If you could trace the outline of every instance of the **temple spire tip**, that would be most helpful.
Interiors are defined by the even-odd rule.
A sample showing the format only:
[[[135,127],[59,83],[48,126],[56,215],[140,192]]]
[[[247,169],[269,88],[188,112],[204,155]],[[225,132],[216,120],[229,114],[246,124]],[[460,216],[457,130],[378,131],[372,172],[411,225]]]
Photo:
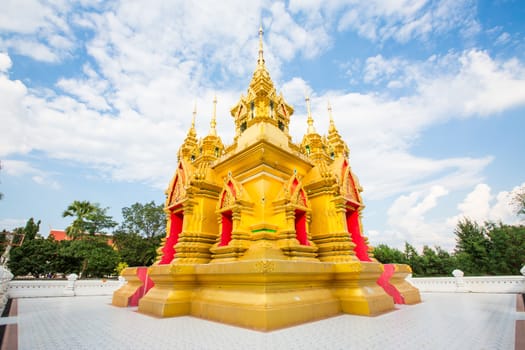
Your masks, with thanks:
[[[191,128],[194,129],[195,127],[195,123],[197,111],[197,106],[196,102],[194,102],[194,106],[192,114],[192,121]]]
[[[264,65],[265,61],[264,62],[263,51],[263,35],[264,33],[262,25],[262,20],[259,29],[259,46],[258,61],[258,65]]]
[[[308,129],[307,133],[310,134],[316,133],[316,131],[313,125],[314,122],[311,113],[310,102],[310,98],[307,94],[305,97],[305,98],[307,109],[307,117]]]
[[[213,112],[212,119],[210,123],[210,127],[211,127],[210,131],[210,135],[214,135],[215,136],[217,135],[216,128],[216,111],[217,99],[216,94],[214,94],[213,105]]]
[[[332,108],[330,101],[328,99],[328,107],[329,121],[330,125],[329,126],[329,131],[332,131],[336,130],[335,123],[333,119]]]

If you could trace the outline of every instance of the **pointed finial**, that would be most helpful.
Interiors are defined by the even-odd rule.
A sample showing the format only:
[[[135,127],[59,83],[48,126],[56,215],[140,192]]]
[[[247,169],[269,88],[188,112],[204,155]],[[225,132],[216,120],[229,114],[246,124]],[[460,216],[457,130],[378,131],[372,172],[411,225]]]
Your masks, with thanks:
[[[329,130],[335,130],[335,124],[333,118],[332,111],[332,107],[329,100],[328,101],[328,112],[330,121],[330,125]]]
[[[259,28],[259,50],[258,61],[258,65],[264,65],[265,61],[264,62],[263,51],[263,34],[262,21]]]
[[[210,131],[210,135],[216,136],[217,135],[216,130],[216,111],[217,99],[216,95],[214,95],[213,104],[214,104],[213,109],[213,114],[212,119],[210,123],[211,128]]]
[[[196,102],[194,102],[194,107],[192,115],[192,121],[191,128],[194,129],[195,127],[195,123],[197,111]]]
[[[307,118],[308,128],[307,133],[309,134],[316,133],[315,129],[313,125],[313,119],[311,115],[310,103],[310,99],[308,95],[306,95],[305,98],[306,103],[307,107],[307,114],[308,120]]]

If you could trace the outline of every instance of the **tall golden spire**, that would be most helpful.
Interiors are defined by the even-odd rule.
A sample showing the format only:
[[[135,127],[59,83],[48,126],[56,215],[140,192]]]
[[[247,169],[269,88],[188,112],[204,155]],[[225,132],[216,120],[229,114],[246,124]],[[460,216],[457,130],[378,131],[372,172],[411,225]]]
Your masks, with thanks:
[[[260,24],[259,33],[259,44],[258,61],[258,65],[264,65],[265,61],[264,62],[263,51],[263,32],[262,23]]]
[[[308,95],[306,95],[305,99],[307,107],[307,114],[308,118],[307,121],[308,125],[307,134],[312,134],[316,133],[316,131],[313,125],[314,120],[313,119],[311,115],[310,103],[310,99]]]
[[[216,95],[214,95],[213,104],[213,112],[212,119],[210,123],[210,135],[215,136],[217,136],[216,127],[216,111],[217,99]]]
[[[327,139],[330,146],[331,152],[330,156],[332,159],[341,155],[348,157],[349,153],[349,149],[345,141],[343,140],[336,127],[335,124],[332,113],[332,106],[328,100],[328,112],[330,120],[330,123],[328,131],[328,135]]]
[[[195,125],[197,111],[196,102],[194,104],[194,108],[192,114],[192,120],[190,128],[188,132],[188,135],[192,137],[194,137],[196,136],[196,132]]]
[[[261,123],[268,123],[273,125],[284,133],[289,137],[291,143],[291,138],[288,134],[289,128],[290,117],[294,112],[292,107],[286,103],[282,95],[277,94],[269,73],[265,65],[263,42],[263,29],[261,24],[259,28],[259,43],[257,63],[248,88],[246,96],[241,95],[239,102],[229,111],[235,120],[236,136],[235,142],[247,130],[253,125]]]
[[[188,161],[190,160],[193,161],[195,156],[194,153],[194,149],[196,146],[198,141],[196,137],[197,133],[195,127],[195,122],[197,110],[196,109],[196,104],[195,102],[193,111],[192,122],[187,135],[179,150],[178,154],[179,160],[184,159]]]

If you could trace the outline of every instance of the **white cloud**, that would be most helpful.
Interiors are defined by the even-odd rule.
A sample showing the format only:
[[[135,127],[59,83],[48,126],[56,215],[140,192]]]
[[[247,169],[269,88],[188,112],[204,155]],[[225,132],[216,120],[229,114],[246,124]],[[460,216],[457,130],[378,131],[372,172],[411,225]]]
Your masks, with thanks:
[[[33,0],[7,0],[2,3],[2,10],[0,13],[0,32],[4,33],[5,37],[3,41],[0,34],[0,49],[11,49],[22,55],[25,55],[37,60],[48,62],[55,62],[68,53],[75,45],[71,30],[66,20],[68,13],[71,9],[71,4],[66,1],[52,2]]]
[[[436,79],[430,80],[420,85],[419,88],[424,98],[429,99],[433,97],[435,107],[443,101],[448,101],[448,105],[444,108],[443,112],[459,113],[463,118],[478,115],[485,116],[525,104],[525,68],[522,63],[515,59],[504,60],[493,60],[486,51],[470,50],[462,53],[459,57],[460,68],[458,72],[451,72]]]
[[[500,191],[495,195],[491,194],[492,190],[487,184],[479,184],[457,206],[459,214],[447,219],[447,223],[455,226],[460,219],[468,218],[477,222],[481,225],[488,221],[495,222],[503,222],[507,224],[514,224],[520,222],[513,207],[512,198],[525,184],[525,182],[509,191]]]
[[[73,79],[60,79],[56,85],[66,93],[77,97],[82,102],[86,103],[88,107],[102,111],[108,111],[110,108],[104,96],[108,93],[109,83],[101,78],[92,68],[87,65],[84,66],[84,71],[88,78],[83,80]]]
[[[383,243],[395,248],[402,249],[405,241],[420,249],[425,245],[432,247],[439,246],[450,252],[454,247],[456,241],[454,230],[459,220],[466,217],[477,222],[482,225],[488,221],[509,224],[519,223],[519,219],[516,215],[512,204],[511,199],[516,192],[525,185],[517,186],[508,191],[501,191],[496,195],[492,195],[492,190],[487,184],[479,183],[457,206],[458,213],[448,218],[441,216],[437,219],[431,219],[433,212],[438,212],[443,204],[439,204],[439,199],[448,195],[451,191],[441,186],[434,186],[425,190],[412,192],[408,194],[399,196],[392,204],[388,210],[388,226],[383,230],[372,230],[369,236],[374,245]]]
[[[9,56],[5,53],[0,52],[0,72],[6,72],[11,68],[12,64],[12,62]]]
[[[495,42],[496,45],[502,45],[506,43],[510,40],[511,37],[509,33],[507,32],[502,32],[498,37]]]
[[[289,81],[283,84],[281,89],[285,98],[287,102],[293,105],[300,106],[305,104],[305,97],[312,95],[313,91],[309,84],[301,78],[295,77]]]
[[[427,214],[437,206],[439,198],[446,196],[450,192],[444,186],[433,186],[425,190],[412,192],[407,195],[401,195],[395,200],[387,211],[388,219],[388,228],[380,235],[373,239],[381,243],[390,244],[398,248],[402,248],[405,241],[419,248],[424,245],[433,246],[437,245],[449,249],[453,247],[450,228],[438,221],[433,221],[428,219]]]
[[[18,54],[28,56],[36,60],[47,62],[55,62],[59,60],[59,58],[52,48],[35,40],[29,39],[14,39],[10,40],[6,40],[3,42],[4,46],[9,47],[13,47]]]
[[[27,174],[36,173],[37,169],[35,168],[29,163],[25,161],[13,160],[2,160],[2,169],[7,175],[14,176],[19,176]]]
[[[7,159],[2,161],[2,169],[7,175],[12,176],[22,176],[27,175],[31,176],[32,181],[40,185],[51,188],[56,190],[62,188],[59,182],[53,178],[53,175],[49,173],[36,168],[28,162],[24,161],[14,160]]]
[[[411,65],[408,61],[400,59],[401,58],[386,59],[381,54],[366,59],[363,80],[367,83],[372,83],[375,85],[388,81],[394,77],[399,77],[400,73],[406,75]],[[399,84],[404,85],[398,80],[394,80]]]
[[[272,18],[270,27],[272,31],[269,38],[273,46],[278,49],[279,54],[284,60],[291,60],[296,53],[300,53],[307,58],[311,58],[316,56],[325,49],[331,45],[331,39],[322,25],[307,27],[299,25],[290,14],[286,11],[284,3],[280,2],[276,2],[271,6],[270,10],[272,14]]]
[[[342,31],[350,29],[354,30],[361,36],[374,41],[381,41],[392,39],[403,43],[413,39],[421,39],[425,40],[431,35],[438,35],[458,28],[462,35],[467,38],[471,37],[480,31],[480,26],[476,18],[476,4],[471,0],[447,0],[435,2],[424,0],[413,0],[387,1],[373,0],[371,1],[353,1],[349,3],[339,2],[339,12],[343,13],[338,21],[338,29]],[[329,5],[318,4],[322,6],[333,7],[333,4]],[[326,12],[334,13],[332,9]]]
[[[520,223],[522,218],[518,217],[516,210],[516,206],[514,202],[515,196],[522,191],[525,187],[525,183],[523,183],[519,186],[515,186],[512,190],[508,191],[500,191],[495,197],[495,202],[492,208],[491,215],[489,216],[491,220],[497,222],[501,221],[506,223],[515,224]]]
[[[46,13],[49,9],[38,0],[5,0],[2,5],[2,10],[0,13],[0,29],[6,31],[24,33],[30,33],[35,32],[46,25]]]
[[[472,192],[468,194],[464,201],[457,206],[461,213],[461,216],[466,216],[476,221],[481,222],[489,218],[490,210],[490,206],[489,202],[492,200],[491,190],[489,186],[485,184],[478,184]]]
[[[0,157],[4,157],[10,154],[17,153],[24,153],[30,150],[25,142],[28,135],[26,133],[24,100],[27,94],[27,90],[24,84],[17,80],[10,80],[6,74],[0,74],[0,120],[3,130],[9,130],[9,133],[4,133],[0,139]],[[9,56],[2,54],[2,59],[4,67],[8,69],[11,63]]]
[[[36,175],[32,176],[32,180],[36,183],[43,186],[49,187],[56,190],[60,189],[61,187],[60,183],[58,181],[50,179],[50,178],[42,174],[38,174],[40,175]]]

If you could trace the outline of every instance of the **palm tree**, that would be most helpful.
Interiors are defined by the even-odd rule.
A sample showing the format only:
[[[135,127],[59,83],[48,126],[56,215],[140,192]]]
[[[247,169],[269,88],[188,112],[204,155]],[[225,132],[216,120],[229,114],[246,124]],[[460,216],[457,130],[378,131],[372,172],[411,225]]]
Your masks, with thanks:
[[[80,201],[74,200],[62,214],[63,217],[76,217],[72,223],[66,229],[66,234],[73,239],[76,239],[80,237],[84,234],[89,231],[90,226],[90,222],[93,216],[99,208],[95,205],[87,201]]]
[[[91,203],[88,201],[78,201],[74,200],[63,213],[63,217],[76,217],[70,226],[66,227],[66,234],[73,239],[81,238],[85,234],[105,233],[101,230],[115,227],[117,223],[113,221],[111,216],[106,215],[106,213],[109,208],[101,208],[98,203]]]

